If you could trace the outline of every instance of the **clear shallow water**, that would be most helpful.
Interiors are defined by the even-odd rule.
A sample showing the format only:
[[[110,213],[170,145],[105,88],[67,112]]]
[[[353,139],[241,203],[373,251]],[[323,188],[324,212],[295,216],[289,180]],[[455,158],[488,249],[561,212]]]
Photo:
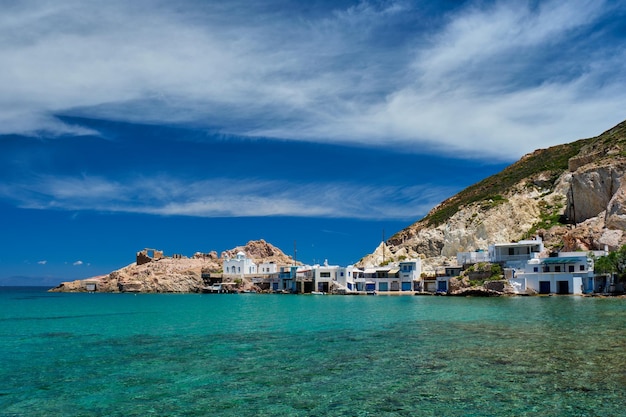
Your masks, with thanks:
[[[0,416],[261,416],[626,416],[626,300],[558,297],[488,298],[244,295],[49,294],[41,289],[0,289]]]

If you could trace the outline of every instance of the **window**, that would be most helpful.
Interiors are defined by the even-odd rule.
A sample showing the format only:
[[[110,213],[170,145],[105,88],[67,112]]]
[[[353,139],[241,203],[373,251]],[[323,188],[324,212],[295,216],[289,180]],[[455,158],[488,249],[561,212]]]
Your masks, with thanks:
[[[539,272],[539,268],[535,266],[533,269],[533,272]]]
[[[543,272],[550,272],[550,270],[549,265],[548,267],[547,265],[543,267]]]
[[[330,272],[320,272],[320,277],[325,278],[330,278]]]
[[[580,271],[584,271],[585,270],[585,266],[581,264],[580,266],[579,264],[579,269]]]
[[[561,267],[560,265],[556,265],[555,268],[555,272],[561,272]]]
[[[568,267],[569,272],[574,272],[575,270],[575,266],[573,265],[569,265],[569,269]]]

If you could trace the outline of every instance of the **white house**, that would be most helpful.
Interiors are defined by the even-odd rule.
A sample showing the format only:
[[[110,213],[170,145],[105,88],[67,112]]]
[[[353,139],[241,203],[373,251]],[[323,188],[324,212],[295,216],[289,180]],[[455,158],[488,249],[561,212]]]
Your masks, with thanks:
[[[276,263],[272,262],[265,262],[257,266],[257,272],[260,274],[274,274],[278,272],[278,267]]]
[[[309,266],[309,265],[298,267],[296,271],[295,279],[296,283],[295,287],[295,291],[301,293],[307,293],[316,292],[327,293],[334,289],[333,283],[337,283],[338,272],[340,268],[339,266],[329,266],[327,261],[324,265],[317,265]]]
[[[337,281],[339,266],[330,266],[327,261],[322,265],[315,265],[312,269],[312,276],[314,283],[313,287],[315,291],[325,293],[329,293],[332,288],[332,283]]]
[[[357,291],[357,281],[363,277],[363,272],[361,269],[357,268],[352,265],[345,267],[339,267],[337,271],[336,280],[340,291],[344,291],[347,293]]]
[[[357,291],[357,281],[362,277],[363,271],[351,265],[346,267],[331,265],[326,261],[323,265],[304,266],[298,267],[295,273],[295,283],[294,292],[305,293],[317,292],[324,293],[337,292],[348,293]]]
[[[421,276],[422,271],[421,258],[398,262],[399,263],[401,286],[401,291],[409,291],[418,290],[421,286],[422,279]]]
[[[281,266],[277,272],[270,273],[270,279],[269,281],[271,289],[276,292],[280,292],[284,291],[291,292],[295,292],[296,290],[295,284],[296,270],[299,268],[296,266]]]
[[[225,259],[223,266],[223,271],[225,275],[236,275],[243,276],[249,274],[257,274],[257,265],[242,252],[238,252],[234,259]]]
[[[391,264],[383,267],[367,268],[363,271],[362,277],[356,280],[357,291],[376,292],[391,292],[414,291],[419,287],[421,280],[421,259],[414,259]]]
[[[490,262],[504,264],[505,267],[509,267],[523,269],[526,262],[532,259],[537,258],[544,249],[542,238],[538,237],[533,240],[524,240],[517,242],[511,243],[495,244],[489,245],[488,251]]]
[[[475,264],[481,262],[490,262],[489,251],[479,250],[478,251],[468,252],[457,252],[457,265],[462,266],[471,264]]]
[[[558,257],[536,258],[528,260],[523,270],[516,270],[513,277],[509,281],[518,293],[523,293],[530,289],[540,294],[579,294],[593,290],[593,280],[594,276],[593,259],[583,252],[560,253]]]

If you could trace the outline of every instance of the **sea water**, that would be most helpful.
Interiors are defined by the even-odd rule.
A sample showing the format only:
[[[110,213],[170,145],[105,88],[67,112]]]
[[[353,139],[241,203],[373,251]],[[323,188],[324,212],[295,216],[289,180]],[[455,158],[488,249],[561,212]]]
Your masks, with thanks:
[[[1,288],[0,297],[0,417],[11,416],[615,416],[626,414],[626,300],[575,297],[463,298],[419,296],[344,296],[229,294],[60,294],[34,288]]]

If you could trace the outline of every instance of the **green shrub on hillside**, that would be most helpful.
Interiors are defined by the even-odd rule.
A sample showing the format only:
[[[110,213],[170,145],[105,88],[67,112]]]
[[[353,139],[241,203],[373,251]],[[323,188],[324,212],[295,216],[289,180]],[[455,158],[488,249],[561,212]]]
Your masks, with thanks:
[[[552,183],[568,168],[568,162],[570,158],[578,154],[581,148],[587,140],[580,140],[569,144],[560,145],[545,149],[539,150],[506,168],[499,173],[485,179],[467,188],[456,195],[446,200],[437,208],[422,219],[429,226],[438,226],[446,221],[462,207],[477,202],[481,202],[481,207],[489,208],[490,205],[496,205],[507,201],[502,195],[524,179],[533,177],[541,173],[548,172]]]
[[[469,281],[471,286],[481,286],[487,281],[497,280],[502,279],[503,275],[503,271],[501,266],[497,263],[483,262],[479,262],[467,268],[463,273],[469,277],[477,274],[481,277],[477,279],[470,279]]]
[[[564,204],[562,198],[555,201],[554,204],[550,204],[545,201],[541,201],[538,203],[540,211],[540,220],[532,226],[524,236],[525,239],[535,235],[539,229],[548,230],[553,227],[564,223],[565,218],[563,214],[563,210]]]

